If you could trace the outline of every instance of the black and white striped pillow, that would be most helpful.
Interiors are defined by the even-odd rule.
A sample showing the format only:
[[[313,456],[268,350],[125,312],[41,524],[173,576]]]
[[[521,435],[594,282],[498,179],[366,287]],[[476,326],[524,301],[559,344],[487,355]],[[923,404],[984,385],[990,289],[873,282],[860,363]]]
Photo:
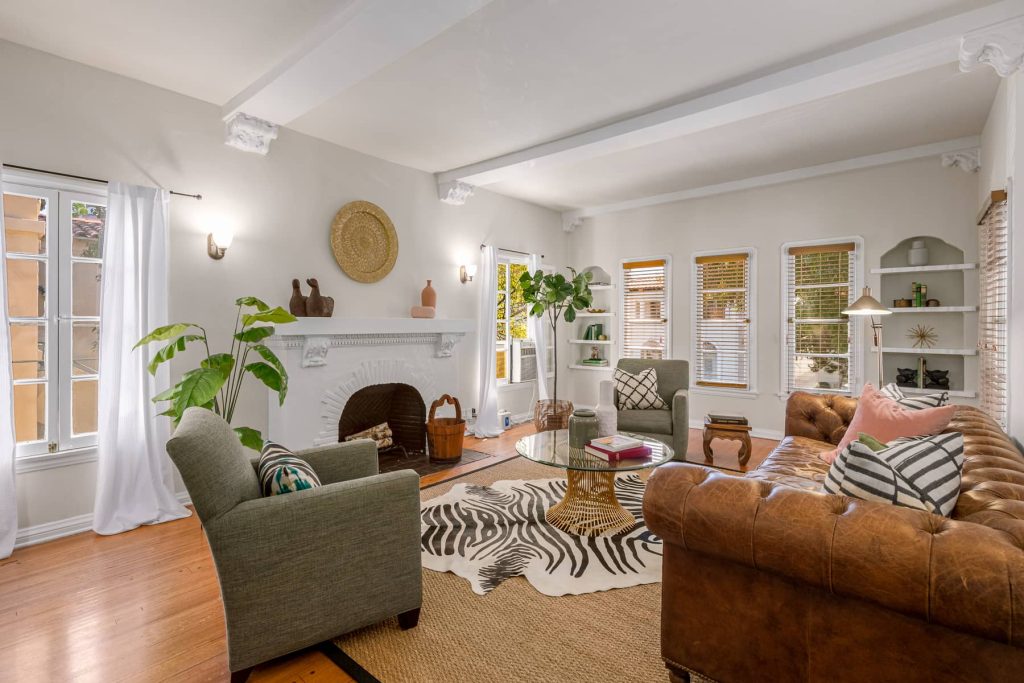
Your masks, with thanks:
[[[658,393],[657,376],[654,368],[648,368],[637,374],[632,374],[616,367],[614,377],[617,395],[617,406],[619,410],[636,409],[640,410],[655,409],[664,409],[668,406]]]
[[[842,494],[859,499],[885,502],[948,516],[953,511],[959,494],[964,456],[964,442],[962,433],[950,432],[925,437],[897,439],[888,443],[885,449],[876,452],[860,440],[853,441],[838,456],[831,466],[824,483],[824,491],[834,494]]]
[[[308,463],[295,455],[288,449],[274,442],[266,441],[262,450],[258,470],[258,475],[264,497],[319,487],[321,483],[316,473]]]
[[[909,396],[904,394],[898,385],[893,382],[879,389],[881,394],[907,408],[917,410],[939,407],[946,405],[949,401],[949,396],[948,392],[944,392],[922,395],[915,395]]]

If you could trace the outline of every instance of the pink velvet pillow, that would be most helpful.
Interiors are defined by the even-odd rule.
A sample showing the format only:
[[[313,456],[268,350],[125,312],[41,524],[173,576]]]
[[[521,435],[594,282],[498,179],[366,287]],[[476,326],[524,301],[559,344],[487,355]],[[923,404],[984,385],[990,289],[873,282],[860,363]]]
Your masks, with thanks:
[[[831,464],[840,452],[861,433],[866,433],[884,443],[900,437],[908,437],[932,435],[940,432],[948,425],[956,409],[955,405],[917,410],[907,409],[883,395],[872,384],[866,384],[859,400],[855,414],[845,434],[836,449],[821,453],[819,458]]]

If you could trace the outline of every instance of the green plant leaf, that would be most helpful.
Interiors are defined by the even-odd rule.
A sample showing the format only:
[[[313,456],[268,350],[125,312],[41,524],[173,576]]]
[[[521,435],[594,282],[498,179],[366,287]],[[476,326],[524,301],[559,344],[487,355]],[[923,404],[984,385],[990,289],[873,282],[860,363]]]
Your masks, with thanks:
[[[151,374],[155,374],[159,365],[170,360],[179,352],[185,351],[188,342],[204,339],[203,335],[182,335],[174,340],[164,348],[159,350],[154,356],[148,366],[148,370]]]
[[[287,380],[287,373],[283,365],[275,353],[268,347],[262,344],[254,344],[250,347],[257,352],[261,357],[269,363]]]
[[[259,326],[246,329],[234,335],[235,338],[251,344],[259,342],[268,337],[274,334],[275,328],[272,326]]]
[[[190,407],[202,407],[213,402],[218,392],[227,379],[219,370],[208,368],[199,368],[185,373],[179,385],[180,389],[174,401],[174,408],[179,415],[183,415],[186,409]]]
[[[258,298],[253,296],[247,296],[236,299],[235,304],[238,306],[246,306],[255,307],[261,312],[270,310],[270,306]]]
[[[152,331],[137,342],[132,350],[140,346],[148,344],[154,341],[163,341],[177,337],[192,327],[198,327],[190,323],[176,323],[170,325],[159,327]]]
[[[217,370],[227,379],[230,375],[235,363],[235,359],[230,353],[219,353],[212,355],[201,361],[201,367]]]
[[[162,401],[173,400],[180,390],[180,384],[177,384],[162,392],[151,399],[153,403]]]
[[[269,364],[261,362],[247,364],[244,369],[252,374],[256,377],[269,388],[277,392],[279,396],[279,403],[283,405],[287,391],[287,385],[281,374]]]
[[[261,451],[263,444],[263,439],[261,433],[254,429],[247,427],[238,427],[233,430],[238,436],[243,446],[257,451]]]
[[[298,319],[287,311],[280,307],[275,308],[253,314],[245,314],[242,318],[243,327],[248,327],[253,324],[258,322],[269,323],[289,323],[294,322]]]
[[[565,309],[563,316],[566,322],[570,322],[570,323],[574,321],[576,317],[576,311],[571,306]]]

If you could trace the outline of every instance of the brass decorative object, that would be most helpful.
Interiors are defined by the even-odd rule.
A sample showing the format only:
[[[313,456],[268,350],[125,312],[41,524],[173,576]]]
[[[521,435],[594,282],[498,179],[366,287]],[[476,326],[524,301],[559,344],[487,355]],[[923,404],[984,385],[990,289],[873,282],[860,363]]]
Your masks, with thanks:
[[[548,509],[545,516],[548,523],[570,534],[582,536],[592,536],[625,531],[636,525],[636,520],[630,512],[623,507],[616,497],[614,489],[615,476],[613,472],[587,471],[568,470],[567,475],[567,488],[563,499]]]
[[[347,275],[358,282],[367,283],[377,282],[390,273],[394,266],[398,255],[398,238],[393,224],[388,216],[379,206],[367,201],[353,201],[342,207],[337,213],[332,223],[331,234],[331,247],[338,264]]]
[[[935,346],[938,338],[934,328],[922,325],[918,325],[907,331],[907,337],[913,341],[913,347],[918,348],[931,348]]]

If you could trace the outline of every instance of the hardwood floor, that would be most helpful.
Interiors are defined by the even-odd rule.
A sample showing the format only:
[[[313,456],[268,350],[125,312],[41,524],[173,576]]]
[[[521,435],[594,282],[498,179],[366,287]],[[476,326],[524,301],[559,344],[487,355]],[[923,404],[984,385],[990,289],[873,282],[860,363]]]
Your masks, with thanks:
[[[228,677],[225,632],[216,574],[201,527],[194,517],[109,537],[98,536],[90,532],[15,551],[11,557],[0,562],[0,680],[33,682],[52,681],[115,682],[170,681],[179,682],[226,681]],[[308,652],[261,667],[251,676],[250,683],[332,683],[352,680],[320,653]],[[515,457],[514,441],[533,431],[532,425],[520,425],[493,439],[466,439],[466,448],[492,454],[501,460]],[[488,458],[423,478],[423,487],[496,463]],[[776,442],[756,438],[748,468],[756,467]],[[735,467],[735,448],[729,443],[716,442],[716,462]],[[688,450],[702,460],[700,430],[691,430]]]

